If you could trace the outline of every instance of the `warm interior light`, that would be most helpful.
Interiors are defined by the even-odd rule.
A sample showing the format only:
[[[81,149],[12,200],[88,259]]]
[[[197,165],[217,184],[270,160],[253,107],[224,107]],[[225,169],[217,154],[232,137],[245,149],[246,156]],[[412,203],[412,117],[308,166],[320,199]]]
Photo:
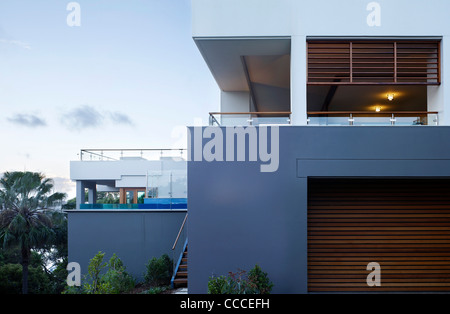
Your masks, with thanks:
[[[388,94],[387,97],[389,101],[392,101],[394,98],[394,94]]]
[[[376,112],[380,112],[381,111],[381,107],[377,106],[375,109]]]

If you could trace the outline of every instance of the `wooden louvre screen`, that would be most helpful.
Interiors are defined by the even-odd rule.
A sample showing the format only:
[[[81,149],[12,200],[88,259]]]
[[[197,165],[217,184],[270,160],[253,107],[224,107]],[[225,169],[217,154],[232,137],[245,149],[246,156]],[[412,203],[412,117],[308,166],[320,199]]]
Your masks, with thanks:
[[[434,85],[440,84],[440,41],[434,41],[318,41],[314,40],[307,43],[308,67],[307,81],[309,85],[315,85],[364,84],[368,85],[377,84],[411,84]]]
[[[350,180],[328,179],[308,180],[308,288],[310,292],[387,291],[407,292],[412,291],[450,291],[450,209],[449,180],[370,180],[358,179]],[[378,262],[381,267],[381,286],[369,287],[366,282],[369,272],[366,268],[369,262]]]

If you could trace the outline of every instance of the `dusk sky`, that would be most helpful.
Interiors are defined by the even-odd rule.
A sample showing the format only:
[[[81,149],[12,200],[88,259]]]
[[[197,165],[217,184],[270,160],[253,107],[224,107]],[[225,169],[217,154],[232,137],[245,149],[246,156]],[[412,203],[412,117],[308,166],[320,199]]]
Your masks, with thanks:
[[[82,0],[76,1],[80,6],[80,26],[68,26],[67,17],[71,12],[65,9],[70,1],[56,0],[0,0],[0,117],[0,173],[7,171],[38,171],[55,180],[57,191],[69,193],[69,198],[75,196],[74,185],[69,179],[69,161],[79,159],[78,154],[81,148],[173,148],[186,147],[185,126],[194,124],[200,120],[207,122],[208,112],[219,110],[219,89],[193,41],[191,31],[191,15],[190,0]]]

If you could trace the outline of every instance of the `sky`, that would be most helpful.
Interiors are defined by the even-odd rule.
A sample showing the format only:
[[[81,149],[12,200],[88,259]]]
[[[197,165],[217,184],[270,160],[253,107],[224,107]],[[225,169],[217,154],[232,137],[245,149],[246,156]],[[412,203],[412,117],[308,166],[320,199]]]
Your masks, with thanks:
[[[60,0],[0,0],[0,173],[7,171],[38,171],[55,180],[55,191],[68,193],[69,198],[75,197],[75,185],[70,180],[70,160],[79,160],[80,149],[107,148],[186,148],[186,126],[207,122],[209,112],[219,109],[219,89],[192,38],[190,0],[79,0],[79,26],[73,26],[75,9],[66,7],[72,1]]]

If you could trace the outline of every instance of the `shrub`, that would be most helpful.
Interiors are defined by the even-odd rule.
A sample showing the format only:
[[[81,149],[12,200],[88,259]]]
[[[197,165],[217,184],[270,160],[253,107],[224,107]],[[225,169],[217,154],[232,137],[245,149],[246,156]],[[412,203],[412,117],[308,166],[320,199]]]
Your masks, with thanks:
[[[99,252],[90,260],[88,267],[88,281],[84,285],[84,291],[89,294],[100,294],[107,293],[108,289],[108,283],[102,282],[102,278],[101,274],[102,270],[108,265],[103,260],[105,253]]]
[[[146,266],[146,272],[144,275],[145,282],[151,286],[165,286],[169,285],[173,272],[172,265],[172,261],[167,254],[163,254],[160,258],[152,258]]]
[[[108,294],[109,293],[117,294],[129,291],[135,287],[135,281],[133,277],[127,273],[122,261],[114,253],[108,263],[108,270],[104,276],[103,275],[102,281],[110,283]]]
[[[255,267],[249,271],[247,276],[246,271],[240,270],[235,273],[231,272],[226,276],[218,276],[220,277],[212,276],[208,282],[208,294],[270,294],[273,284],[269,279],[266,273],[256,264]]]
[[[255,267],[249,271],[248,276],[248,281],[250,288],[254,290],[256,294],[270,294],[271,290],[272,290],[273,284],[268,277],[266,272],[263,272],[259,265],[255,265]]]
[[[224,276],[214,277],[214,276],[209,278],[208,285],[208,294],[225,294],[228,289],[228,281],[227,283],[228,278]]]
[[[82,293],[91,294],[117,294],[127,292],[134,288],[135,282],[132,276],[127,273],[122,261],[114,253],[107,264],[103,260],[105,253],[99,252],[90,260],[88,268],[88,274],[84,279],[81,287],[67,287],[63,293],[70,294],[78,294]]]
[[[145,291],[146,294],[160,294],[170,289],[170,287],[168,286],[154,286],[156,287],[152,287]]]

